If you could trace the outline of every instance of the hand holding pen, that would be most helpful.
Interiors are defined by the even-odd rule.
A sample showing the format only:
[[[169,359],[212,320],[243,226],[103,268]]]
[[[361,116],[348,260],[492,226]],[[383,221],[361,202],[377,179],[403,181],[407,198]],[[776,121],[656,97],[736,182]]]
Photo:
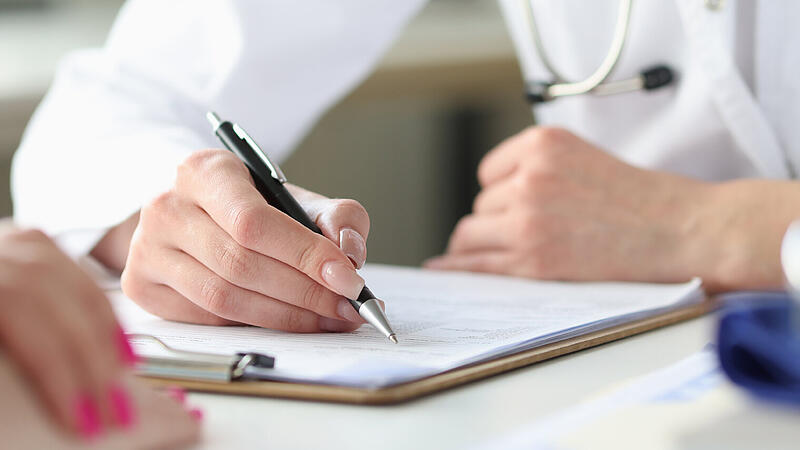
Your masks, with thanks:
[[[313,232],[266,202],[257,189],[247,169],[235,155],[226,150],[206,150],[193,153],[179,168],[174,186],[142,208],[122,278],[123,291],[147,311],[171,320],[216,325],[240,323],[293,332],[353,331],[365,322],[347,300],[359,295],[365,284],[353,266],[363,264],[366,254],[364,241],[369,233],[369,218],[363,207],[353,200],[331,200],[297,188],[294,193],[308,209],[324,236]]]
[[[286,178],[278,165],[271,161],[269,157],[241,127],[228,121],[222,121],[214,112],[208,112],[207,117],[213,128],[215,133],[227,148],[244,163],[252,177],[257,190],[272,207],[284,213],[312,232],[323,235],[323,232],[311,218],[286,187]],[[387,319],[380,302],[368,287],[363,286],[357,294],[347,296],[348,302],[356,312],[392,342],[397,344],[398,340]],[[327,270],[323,265],[323,273]]]

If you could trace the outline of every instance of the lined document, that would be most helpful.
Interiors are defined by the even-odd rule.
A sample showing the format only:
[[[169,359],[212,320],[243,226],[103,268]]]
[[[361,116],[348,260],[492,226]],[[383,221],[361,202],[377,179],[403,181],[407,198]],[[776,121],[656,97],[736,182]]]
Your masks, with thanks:
[[[277,357],[275,369],[265,369],[250,374],[267,379],[378,388],[426,377],[454,368],[524,350],[681,307],[704,299],[699,278],[682,284],[594,283],[545,282],[481,274],[430,271],[392,266],[370,265],[361,272],[374,293],[386,302],[386,311],[400,342],[394,345],[367,324],[352,333],[293,334],[245,326],[221,327],[185,324],[166,321],[146,313],[117,291],[111,295],[117,315],[128,332],[154,335],[176,349],[226,354],[253,351]],[[135,350],[144,355],[156,351],[144,342],[134,341]]]

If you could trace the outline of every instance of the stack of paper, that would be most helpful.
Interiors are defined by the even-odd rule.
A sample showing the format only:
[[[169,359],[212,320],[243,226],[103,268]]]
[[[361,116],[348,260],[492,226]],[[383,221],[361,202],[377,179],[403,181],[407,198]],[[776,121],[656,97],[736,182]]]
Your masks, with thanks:
[[[668,285],[624,283],[572,283],[544,282],[489,275],[425,271],[417,269],[372,265],[361,271],[371,289],[386,302],[386,311],[400,342],[397,346],[367,325],[350,334],[292,334],[251,327],[216,327],[168,322],[144,312],[118,292],[112,295],[117,313],[128,332],[155,335],[174,348],[225,354],[252,351],[276,356],[276,367],[256,374],[266,379],[341,385],[370,388],[384,387],[433,375],[447,370],[491,359],[675,309],[703,299],[700,280]],[[146,355],[152,350],[143,344],[135,343],[138,352]]]

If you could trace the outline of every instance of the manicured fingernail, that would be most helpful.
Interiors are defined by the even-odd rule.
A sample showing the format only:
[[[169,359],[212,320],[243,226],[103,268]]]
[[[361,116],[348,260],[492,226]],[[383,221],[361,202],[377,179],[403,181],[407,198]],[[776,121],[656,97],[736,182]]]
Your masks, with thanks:
[[[380,305],[382,310],[385,312],[386,312],[386,307],[385,302],[381,300],[376,300],[378,301]]]
[[[364,265],[366,257],[366,244],[364,239],[359,233],[352,229],[348,228],[344,228],[339,232],[340,248],[353,263],[356,268],[360,268]]]
[[[168,396],[176,401],[182,405],[185,403],[186,397],[186,392],[183,388],[175,386],[168,386],[165,390],[165,392]]]
[[[130,397],[125,389],[119,386],[113,386],[109,391],[109,397],[111,404],[113,414],[117,424],[126,429],[132,427],[134,424],[136,419]]]
[[[326,283],[335,291],[341,295],[353,299],[357,298],[365,283],[365,282],[357,273],[351,265],[336,261],[329,261],[322,266],[322,276]]]
[[[204,417],[204,414],[202,410],[198,408],[193,408],[188,411],[191,417],[197,422],[202,422]]]
[[[353,330],[353,323],[349,321],[343,321],[329,318],[325,317],[321,317],[318,324],[320,329],[324,331],[333,332],[348,332]]]
[[[118,345],[121,359],[127,365],[132,367],[137,362],[138,358],[134,352],[130,343],[125,333],[121,327],[119,326],[117,334]]]
[[[81,395],[76,402],[75,407],[76,421],[80,435],[85,439],[89,440],[101,434],[102,430],[98,409],[96,404],[90,396],[86,395]]]
[[[364,320],[358,313],[348,300],[344,299],[340,299],[337,305],[337,313],[342,319],[353,322],[358,323],[364,323]]]

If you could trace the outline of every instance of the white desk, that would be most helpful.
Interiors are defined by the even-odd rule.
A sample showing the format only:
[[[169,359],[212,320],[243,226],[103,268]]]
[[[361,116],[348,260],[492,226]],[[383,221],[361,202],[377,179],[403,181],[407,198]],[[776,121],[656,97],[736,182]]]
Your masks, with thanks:
[[[712,339],[714,316],[708,316],[546,362],[401,405],[383,407],[357,406],[191,393],[188,401],[205,409],[206,440],[202,448],[259,448],[288,449],[339,448],[380,450],[425,448],[448,449],[463,448],[513,430],[520,426],[581,402],[591,395],[632,377],[637,377],[674,363],[703,348]],[[744,438],[737,436],[735,442],[727,442],[724,423],[718,435],[723,448],[760,446],[766,442],[788,446],[800,436],[783,436],[750,434]]]

